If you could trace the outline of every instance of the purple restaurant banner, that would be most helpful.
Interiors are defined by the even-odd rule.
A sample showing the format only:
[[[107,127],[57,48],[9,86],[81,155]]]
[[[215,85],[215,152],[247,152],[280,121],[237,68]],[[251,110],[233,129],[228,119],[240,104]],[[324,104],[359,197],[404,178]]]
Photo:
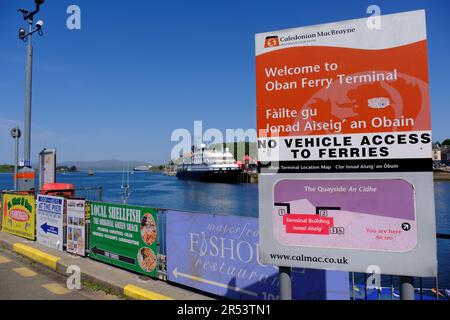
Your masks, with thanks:
[[[168,280],[220,296],[235,299],[275,300],[279,298],[279,289],[278,268],[274,266],[267,266],[260,264],[258,258],[259,232],[258,218],[232,216],[214,215],[174,211],[168,211],[166,227],[167,247],[167,266]],[[311,300],[318,299],[336,300],[341,299],[349,299],[349,278],[346,272],[315,270],[309,269],[293,269],[292,273],[293,283],[293,299]]]

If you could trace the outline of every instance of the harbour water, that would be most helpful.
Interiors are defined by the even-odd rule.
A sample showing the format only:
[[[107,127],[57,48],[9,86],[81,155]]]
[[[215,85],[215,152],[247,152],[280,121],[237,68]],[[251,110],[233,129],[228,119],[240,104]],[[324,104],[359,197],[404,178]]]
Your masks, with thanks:
[[[130,196],[127,200],[129,204],[187,211],[201,212],[213,214],[225,214],[258,217],[258,189],[256,184],[233,184],[207,183],[192,181],[183,181],[173,177],[145,172],[137,172],[130,175]],[[78,187],[103,187],[103,202],[121,203],[122,199],[122,172],[95,172],[95,176],[88,176],[87,172],[75,172],[77,173],[57,174],[57,181],[71,183]],[[437,233],[450,234],[450,181],[435,181],[435,196],[437,229]],[[450,288],[450,240],[438,239],[439,281],[439,288]],[[0,174],[0,190],[13,189],[12,174]],[[427,287],[433,286],[433,282],[427,281]]]

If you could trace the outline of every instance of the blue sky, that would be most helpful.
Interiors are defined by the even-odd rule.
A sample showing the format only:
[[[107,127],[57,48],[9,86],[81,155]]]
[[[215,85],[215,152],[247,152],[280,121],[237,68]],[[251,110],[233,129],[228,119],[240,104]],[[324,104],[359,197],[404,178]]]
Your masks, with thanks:
[[[419,9],[427,9],[433,139],[440,140],[449,137],[450,65],[448,58],[450,50],[450,1],[424,1],[248,1],[164,1],[46,0],[38,17],[45,21],[44,37],[34,37],[33,111],[32,116],[32,162],[37,161],[37,153],[44,147],[58,149],[58,161],[115,159],[147,161],[153,163],[166,163],[174,143],[170,141],[172,131],[177,128],[193,129],[193,120],[203,120],[203,128],[254,128],[256,121],[255,109],[254,34],[260,32],[365,17],[366,8],[372,4],[380,5],[383,14]],[[17,38],[18,28],[25,25],[16,9],[23,7],[32,8],[33,0],[0,1],[0,163],[12,162],[14,145],[8,131],[16,124],[22,125],[24,116],[25,44]],[[82,29],[70,31],[66,27],[66,9],[71,4],[80,5],[82,17]]]

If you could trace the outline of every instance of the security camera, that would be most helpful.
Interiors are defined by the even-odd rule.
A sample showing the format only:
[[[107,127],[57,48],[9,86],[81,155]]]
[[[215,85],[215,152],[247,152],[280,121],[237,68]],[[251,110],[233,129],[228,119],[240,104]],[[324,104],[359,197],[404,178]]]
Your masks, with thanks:
[[[22,39],[24,38],[26,33],[25,29],[21,27],[19,30],[19,38]]]
[[[36,25],[37,28],[40,29],[42,28],[44,24],[43,20],[38,20],[35,25]]]

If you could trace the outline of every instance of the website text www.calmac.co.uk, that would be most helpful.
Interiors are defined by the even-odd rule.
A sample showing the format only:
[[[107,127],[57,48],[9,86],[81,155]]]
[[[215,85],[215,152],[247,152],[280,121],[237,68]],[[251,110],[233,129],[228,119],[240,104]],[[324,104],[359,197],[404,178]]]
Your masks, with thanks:
[[[333,264],[348,264],[348,258],[346,257],[334,258],[326,257],[318,256],[320,257],[306,256],[302,254],[300,255],[273,254],[269,254],[271,259],[280,260],[308,262],[324,263]]]

